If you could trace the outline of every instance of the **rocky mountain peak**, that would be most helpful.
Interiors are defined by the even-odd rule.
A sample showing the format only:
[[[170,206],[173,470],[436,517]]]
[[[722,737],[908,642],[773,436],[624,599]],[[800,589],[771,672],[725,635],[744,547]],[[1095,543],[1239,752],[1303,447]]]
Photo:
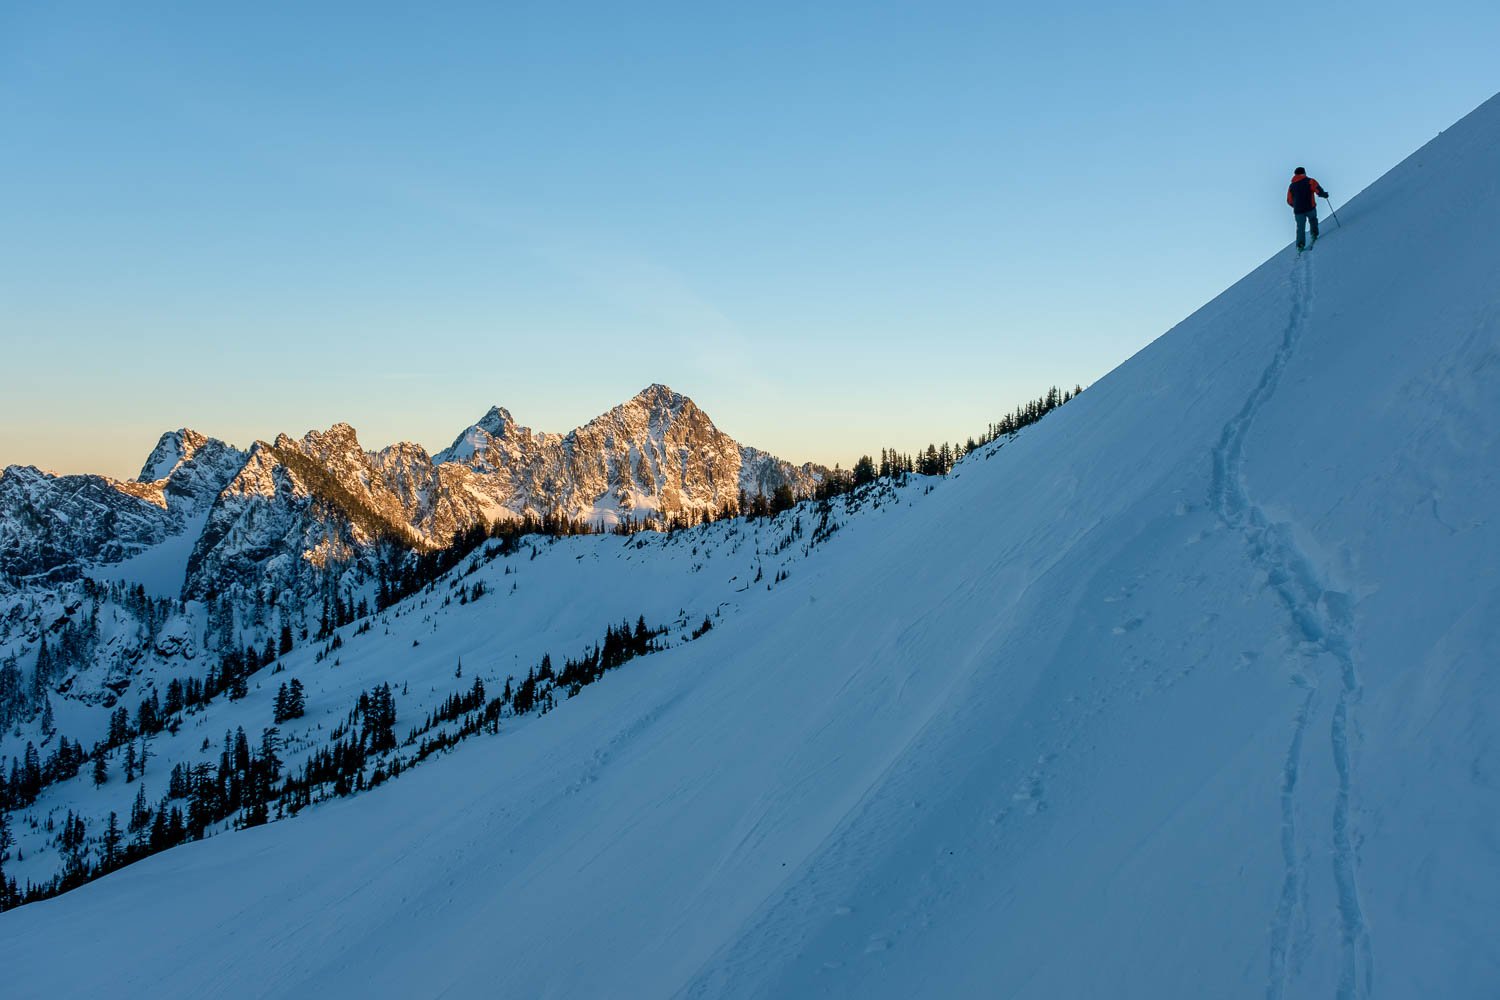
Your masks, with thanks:
[[[271,448],[275,460],[283,465],[293,463],[294,471],[299,478],[304,478],[314,469],[320,469],[336,478],[345,479],[351,476],[363,479],[370,468],[372,455],[364,450],[359,442],[355,428],[344,422],[336,422],[325,431],[309,430],[299,440],[284,434],[279,434]]]
[[[655,383],[638,392],[630,401],[631,404],[637,404],[655,411],[678,412],[686,406],[692,406],[696,409],[690,398],[674,391],[664,384]]]
[[[153,483],[167,478],[180,466],[194,457],[212,439],[190,428],[181,428],[163,434],[145,462],[140,473],[133,481],[139,483]]]
[[[328,459],[335,455],[348,456],[352,453],[363,453],[354,427],[345,422],[336,422],[326,431],[309,430],[300,441],[300,449],[316,457]]]
[[[472,428],[484,431],[492,436],[501,437],[505,436],[514,424],[513,417],[507,409],[498,405],[493,405],[486,413]]]
[[[602,436],[635,443],[638,449],[670,445],[677,446],[704,447],[711,442],[717,447],[730,440],[691,399],[661,384],[653,384],[626,401],[570,433],[569,438],[575,441]]]
[[[13,464],[0,471],[0,479],[9,480],[12,486],[21,482],[35,482],[56,477],[52,474],[44,471],[33,465],[25,465]]]
[[[517,423],[506,408],[496,405],[490,408],[481,419],[460,433],[449,447],[432,456],[433,464],[460,463],[481,472],[493,471],[500,464],[504,464],[501,455],[514,456],[517,451],[526,449],[534,443],[549,440],[553,435],[539,434]]]

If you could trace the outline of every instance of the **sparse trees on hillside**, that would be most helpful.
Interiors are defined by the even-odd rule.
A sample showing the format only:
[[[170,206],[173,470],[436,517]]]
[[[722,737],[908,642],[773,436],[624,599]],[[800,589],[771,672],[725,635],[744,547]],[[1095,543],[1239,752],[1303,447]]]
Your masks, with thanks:
[[[288,683],[283,683],[278,689],[273,706],[273,721],[278,725],[288,720],[303,717],[305,708],[305,698],[303,686],[298,679],[294,678]]]

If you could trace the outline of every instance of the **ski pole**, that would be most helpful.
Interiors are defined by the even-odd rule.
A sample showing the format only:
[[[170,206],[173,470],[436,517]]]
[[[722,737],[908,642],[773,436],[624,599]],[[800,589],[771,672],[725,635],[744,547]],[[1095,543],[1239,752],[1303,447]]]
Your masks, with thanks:
[[[1325,200],[1329,202],[1329,210],[1331,216],[1335,222],[1337,227],[1341,229],[1341,223],[1337,218],[1336,212],[1333,210],[1330,199],[1325,196]]]

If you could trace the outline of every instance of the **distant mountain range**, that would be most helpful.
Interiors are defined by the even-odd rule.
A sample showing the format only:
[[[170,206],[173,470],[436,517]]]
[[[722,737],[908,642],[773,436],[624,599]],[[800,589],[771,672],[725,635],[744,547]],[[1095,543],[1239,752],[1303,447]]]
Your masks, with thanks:
[[[736,441],[719,429],[691,399],[662,385],[653,386],[567,434],[532,431],[497,405],[435,456],[408,441],[368,452],[348,424],[252,444],[247,452],[187,428],[164,434],[134,481],[93,475],[55,476],[32,467],[12,466],[0,473],[0,586],[9,589],[75,578],[96,567],[125,563],[174,538],[186,559],[179,563],[181,596],[210,597],[236,582],[271,592],[307,583],[312,568],[361,557],[380,539],[396,540],[414,549],[441,548],[456,532],[529,516],[560,515],[608,526],[633,517],[717,514],[745,494],[768,493],[785,484],[799,494],[811,491],[826,470],[811,464],[798,466]]]

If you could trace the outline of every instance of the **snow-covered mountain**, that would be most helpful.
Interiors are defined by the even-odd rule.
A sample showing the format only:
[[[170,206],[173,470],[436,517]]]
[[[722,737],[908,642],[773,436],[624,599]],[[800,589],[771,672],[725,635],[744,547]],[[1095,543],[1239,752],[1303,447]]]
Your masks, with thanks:
[[[540,434],[515,423],[508,411],[495,407],[432,460],[436,463],[459,463],[478,475],[457,485],[490,509],[529,510],[538,514],[553,509],[572,516],[606,521],[657,513],[717,514],[727,506],[735,506],[740,494],[770,493],[783,484],[804,495],[816,484],[823,470],[811,465],[796,467],[737,442],[719,430],[692,400],[658,384],[566,435]]]
[[[171,848],[59,897],[0,914],[0,965],[17,995],[530,996],[1489,997],[1500,983],[1493,933],[1500,894],[1500,673],[1500,225],[1500,97],[1485,104],[1350,202],[1312,254],[1283,251],[1045,421],[967,456],[945,480],[879,481],[837,501],[660,535],[598,536],[487,546],[390,608],[277,656],[237,698],[212,698],[155,735],[145,779],[124,782],[119,749],[98,789],[84,773],[51,786],[12,823],[28,860],[100,852],[102,815],[127,816],[143,780],[154,807],[173,763],[196,775],[194,809],[225,788],[253,799],[261,758],[232,735],[268,726],[282,682],[306,689],[306,713],[281,724],[286,772],[380,786],[334,803],[314,792],[298,817]],[[551,448],[495,412],[449,450],[461,470]],[[293,491],[299,455],[349,446],[321,439],[266,456],[259,488]],[[96,644],[172,630],[147,610],[98,626]],[[1412,190],[1464,191],[1463,199],[1413,199]],[[300,609],[264,606],[269,628]],[[61,605],[29,621],[70,620]]]
[[[99,476],[53,476],[30,467],[10,467],[0,474],[0,578],[7,589],[73,578],[167,543],[172,557],[152,556],[154,579],[168,566],[177,574],[156,588],[162,593],[212,597],[237,585],[270,591],[314,589],[316,572],[331,562],[371,560],[373,544],[383,536],[410,547],[442,547],[459,531],[528,516],[558,515],[608,525],[649,516],[700,519],[737,505],[741,492],[769,494],[784,484],[800,495],[810,492],[824,472],[814,465],[796,466],[734,441],[688,398],[655,384],[628,401],[566,435],[531,432],[497,406],[436,457],[410,442],[367,452],[349,424],[254,444],[246,453],[186,428],[163,435],[136,481],[122,482]],[[129,579],[131,574],[105,570],[104,578]]]
[[[88,566],[121,563],[186,532],[201,528],[203,514],[246,458],[242,451],[188,429],[164,433],[136,480],[124,482],[93,475],[55,476],[32,467],[11,466],[0,473],[0,588],[13,589],[78,577]]]
[[[363,449],[349,424],[254,445],[244,466],[218,497],[192,555],[184,591],[190,597],[212,597],[234,584],[309,594],[316,586],[314,569],[376,558],[375,545],[382,538],[417,548],[441,548],[460,532],[526,516],[557,515],[607,526],[645,517],[685,517],[694,521],[737,507],[742,494],[770,493],[784,484],[802,496],[814,489],[824,470],[811,465],[796,466],[735,442],[688,398],[655,384],[623,404],[566,435],[537,433],[516,424],[507,412],[497,406],[434,457],[415,444],[400,443],[372,453]]]

